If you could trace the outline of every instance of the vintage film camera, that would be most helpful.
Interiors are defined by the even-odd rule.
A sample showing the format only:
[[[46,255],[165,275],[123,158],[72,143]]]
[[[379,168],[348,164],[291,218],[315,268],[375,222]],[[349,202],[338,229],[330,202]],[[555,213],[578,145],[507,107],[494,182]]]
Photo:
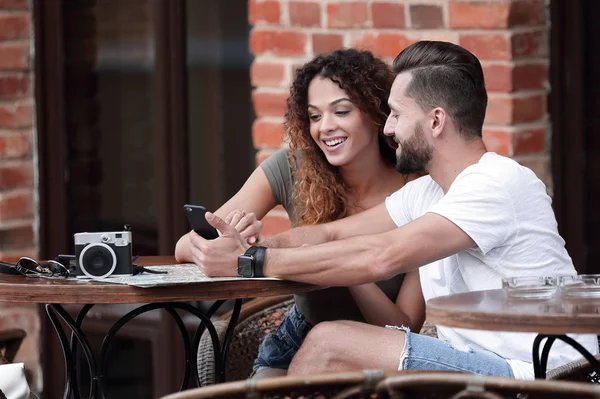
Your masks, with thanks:
[[[78,233],[74,234],[75,254],[75,276],[82,278],[104,278],[109,276],[126,275],[132,275],[133,271],[132,260],[132,235],[130,231],[122,231],[118,232]]]

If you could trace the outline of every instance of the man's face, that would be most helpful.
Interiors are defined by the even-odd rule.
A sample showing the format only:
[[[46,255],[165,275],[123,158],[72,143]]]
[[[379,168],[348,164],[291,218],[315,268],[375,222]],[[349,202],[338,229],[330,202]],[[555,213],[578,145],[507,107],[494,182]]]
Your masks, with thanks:
[[[433,154],[433,147],[427,140],[427,133],[424,127],[426,116],[422,109],[415,101],[404,94],[409,83],[412,78],[411,73],[402,73],[397,76],[392,86],[388,103],[390,107],[391,111],[386,122],[384,133],[389,136],[393,136],[394,141],[399,145],[396,151],[397,162],[396,167],[399,173],[407,174],[424,172],[432,158]]]

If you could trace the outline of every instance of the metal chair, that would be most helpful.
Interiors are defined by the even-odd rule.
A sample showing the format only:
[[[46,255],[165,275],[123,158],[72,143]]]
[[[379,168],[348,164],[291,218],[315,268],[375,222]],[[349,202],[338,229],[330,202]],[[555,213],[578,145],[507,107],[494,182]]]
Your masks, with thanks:
[[[562,380],[586,382],[589,381],[588,377],[592,372],[597,371],[588,361],[582,358],[582,359],[570,362],[564,365],[548,371],[546,375],[546,379],[551,380]],[[594,357],[600,361],[600,354],[598,354]],[[598,339],[600,346],[600,335]]]

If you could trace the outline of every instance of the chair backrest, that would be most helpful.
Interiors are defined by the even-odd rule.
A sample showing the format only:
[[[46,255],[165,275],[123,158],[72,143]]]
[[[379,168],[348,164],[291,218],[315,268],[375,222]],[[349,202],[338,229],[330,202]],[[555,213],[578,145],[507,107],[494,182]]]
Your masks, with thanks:
[[[600,385],[576,382],[539,380],[533,381],[527,381],[507,378],[458,373],[444,373],[432,372],[421,374],[405,374],[389,377],[379,383],[376,390],[379,398],[401,399],[408,398],[436,399],[441,398],[453,399],[466,398],[482,398],[486,399],[513,398],[519,394],[526,395],[528,399],[537,398],[600,398]]]
[[[546,375],[546,379],[553,380],[562,380],[586,382],[590,381],[590,377],[594,372],[599,373],[592,364],[584,358],[581,359],[573,361],[548,371]],[[600,362],[600,354],[596,354],[595,357]],[[600,336],[598,336],[599,347],[600,345]]]
[[[9,330],[0,330],[0,364],[12,363],[26,335],[25,331],[21,329],[11,329]]]
[[[324,398],[347,399],[361,397],[374,393],[378,382],[388,375],[395,375],[397,371],[385,372],[381,370],[363,370],[363,371],[296,377],[289,376],[230,382],[197,388],[169,395],[162,399],[201,399],[205,398],[218,399],[247,399],[304,398]]]
[[[275,330],[293,303],[293,295],[269,297],[252,300],[243,306],[229,346],[226,367],[226,381],[233,381],[242,380],[249,377],[252,372],[253,362],[257,355],[259,346],[265,335]],[[206,331],[202,337],[199,345],[197,361],[199,377],[201,386],[209,385],[214,383],[214,358],[212,346],[209,335]],[[231,315],[231,311],[222,316],[214,324],[222,343]]]

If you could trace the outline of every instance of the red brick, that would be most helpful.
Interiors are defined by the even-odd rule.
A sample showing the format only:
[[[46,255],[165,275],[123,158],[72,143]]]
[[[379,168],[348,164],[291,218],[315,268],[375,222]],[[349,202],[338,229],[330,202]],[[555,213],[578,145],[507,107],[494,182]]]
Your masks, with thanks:
[[[403,29],[406,27],[405,18],[405,8],[404,4],[385,2],[373,2],[371,6],[372,19],[373,27],[378,28],[392,28]]]
[[[513,133],[513,155],[521,155],[537,153],[544,153],[546,146],[546,130],[543,128],[539,128],[535,129],[529,129]]]
[[[512,123],[512,99],[505,97],[496,97],[490,96],[488,100],[488,104],[485,119],[485,124],[496,125],[508,125]]]
[[[491,152],[495,152],[499,154],[507,156],[511,154],[512,148],[512,133],[508,131],[504,130],[497,130],[484,128],[483,133],[483,140],[486,146],[487,150]]]
[[[4,40],[25,39],[30,37],[31,27],[31,15],[28,13],[20,13],[18,14],[0,14],[0,40]]]
[[[249,20],[250,24],[254,24],[258,22],[265,22],[274,24],[278,24],[280,21],[280,5],[279,1],[273,1],[249,0]]]
[[[314,54],[323,54],[328,53],[343,47],[343,37],[341,34],[319,33],[313,33],[312,36],[312,46]]]
[[[522,64],[514,66],[512,75],[513,83],[513,90],[526,90],[545,89],[548,85],[548,66],[544,64]]]
[[[285,65],[281,64],[266,62],[255,61],[251,66],[250,72],[251,80],[251,84],[254,86],[279,86],[284,82],[285,74]]]
[[[327,4],[327,27],[334,28],[346,28],[367,26],[366,25],[368,21],[367,10],[367,5],[363,2],[355,2],[347,1],[349,2]]]
[[[517,65],[495,64],[482,64],[485,77],[487,92],[502,92],[507,93],[522,90],[538,90],[547,88],[548,78],[548,67],[544,64],[521,64]]]
[[[256,165],[257,166],[270,156],[274,151],[275,150],[260,150],[256,153],[255,157],[255,161]]]
[[[0,98],[19,97],[30,94],[30,79],[29,75],[23,74],[12,74],[10,75],[6,75],[0,76]]]
[[[282,146],[283,142],[283,124],[280,122],[267,121],[259,119],[256,119],[253,124],[252,129],[252,134],[254,147],[259,149],[270,148],[278,148]]]
[[[321,26],[321,7],[319,3],[298,1],[293,1],[289,3],[289,18],[291,26],[316,27]]]
[[[511,45],[505,34],[499,33],[470,33],[466,34],[461,34],[459,40],[460,45],[470,51],[481,60],[509,60],[512,58],[511,51]]]
[[[33,184],[33,171],[31,162],[27,161],[28,162],[23,162],[7,164],[0,164],[0,190],[11,189],[21,187],[31,187]]]
[[[15,158],[20,157],[31,154],[31,133],[21,132],[20,133],[10,134],[4,134],[0,133],[0,158]]]
[[[511,3],[494,1],[474,2],[450,1],[448,8],[450,28],[469,29],[475,29],[479,28],[488,29],[499,29],[508,27]]]
[[[546,25],[546,17],[544,0],[520,0],[511,2],[511,6],[509,20],[509,27],[519,26]]]
[[[540,94],[524,97],[518,97],[514,99],[513,106],[513,121],[516,123],[532,122],[541,120],[545,115],[545,106],[544,95]]]
[[[544,57],[548,54],[546,32],[538,30],[536,31],[514,33],[511,39],[511,45],[513,54],[513,58],[530,57]]]
[[[29,66],[29,44],[20,42],[18,43],[0,43],[0,70],[18,70],[27,69]]]
[[[8,250],[18,248],[26,247],[34,245],[34,235],[31,223],[26,225],[18,226],[4,226],[0,227],[0,251]]]
[[[4,104],[0,105],[0,128],[19,128],[32,126],[33,120],[32,104],[22,103],[17,104]]]
[[[415,42],[415,40],[409,38],[402,34],[392,33],[373,33],[369,32],[360,35],[353,43],[352,47],[370,50],[379,57],[394,57],[406,47]]]
[[[306,54],[307,35],[301,32],[287,31],[280,31],[253,29],[250,35],[250,48],[252,53],[256,55],[264,53],[271,52],[275,55],[282,56],[301,56]]]
[[[512,67],[505,64],[483,64],[482,66],[485,78],[486,88],[489,92],[512,92]]]
[[[18,192],[4,193],[0,194],[0,221],[27,217],[31,217],[33,214],[33,193],[30,191],[20,191]]]
[[[14,10],[18,9],[21,10],[25,10],[29,9],[29,0],[0,0],[0,9],[6,9]]]
[[[291,224],[285,212],[277,212],[273,211],[268,214],[262,219],[263,225],[263,229],[261,232],[261,236],[265,237],[277,234],[290,229],[291,228]]]
[[[254,91],[252,94],[252,98],[254,106],[255,113],[257,117],[270,116],[276,116],[283,117],[285,110],[287,94],[280,93],[258,92]]]
[[[545,116],[545,104],[543,94],[512,98],[510,97],[498,97],[490,96],[486,113],[485,124],[494,125],[509,125],[515,123],[521,123],[539,121]]]
[[[421,29],[439,29],[445,26],[442,7],[435,5],[410,5],[411,26],[412,28]]]

